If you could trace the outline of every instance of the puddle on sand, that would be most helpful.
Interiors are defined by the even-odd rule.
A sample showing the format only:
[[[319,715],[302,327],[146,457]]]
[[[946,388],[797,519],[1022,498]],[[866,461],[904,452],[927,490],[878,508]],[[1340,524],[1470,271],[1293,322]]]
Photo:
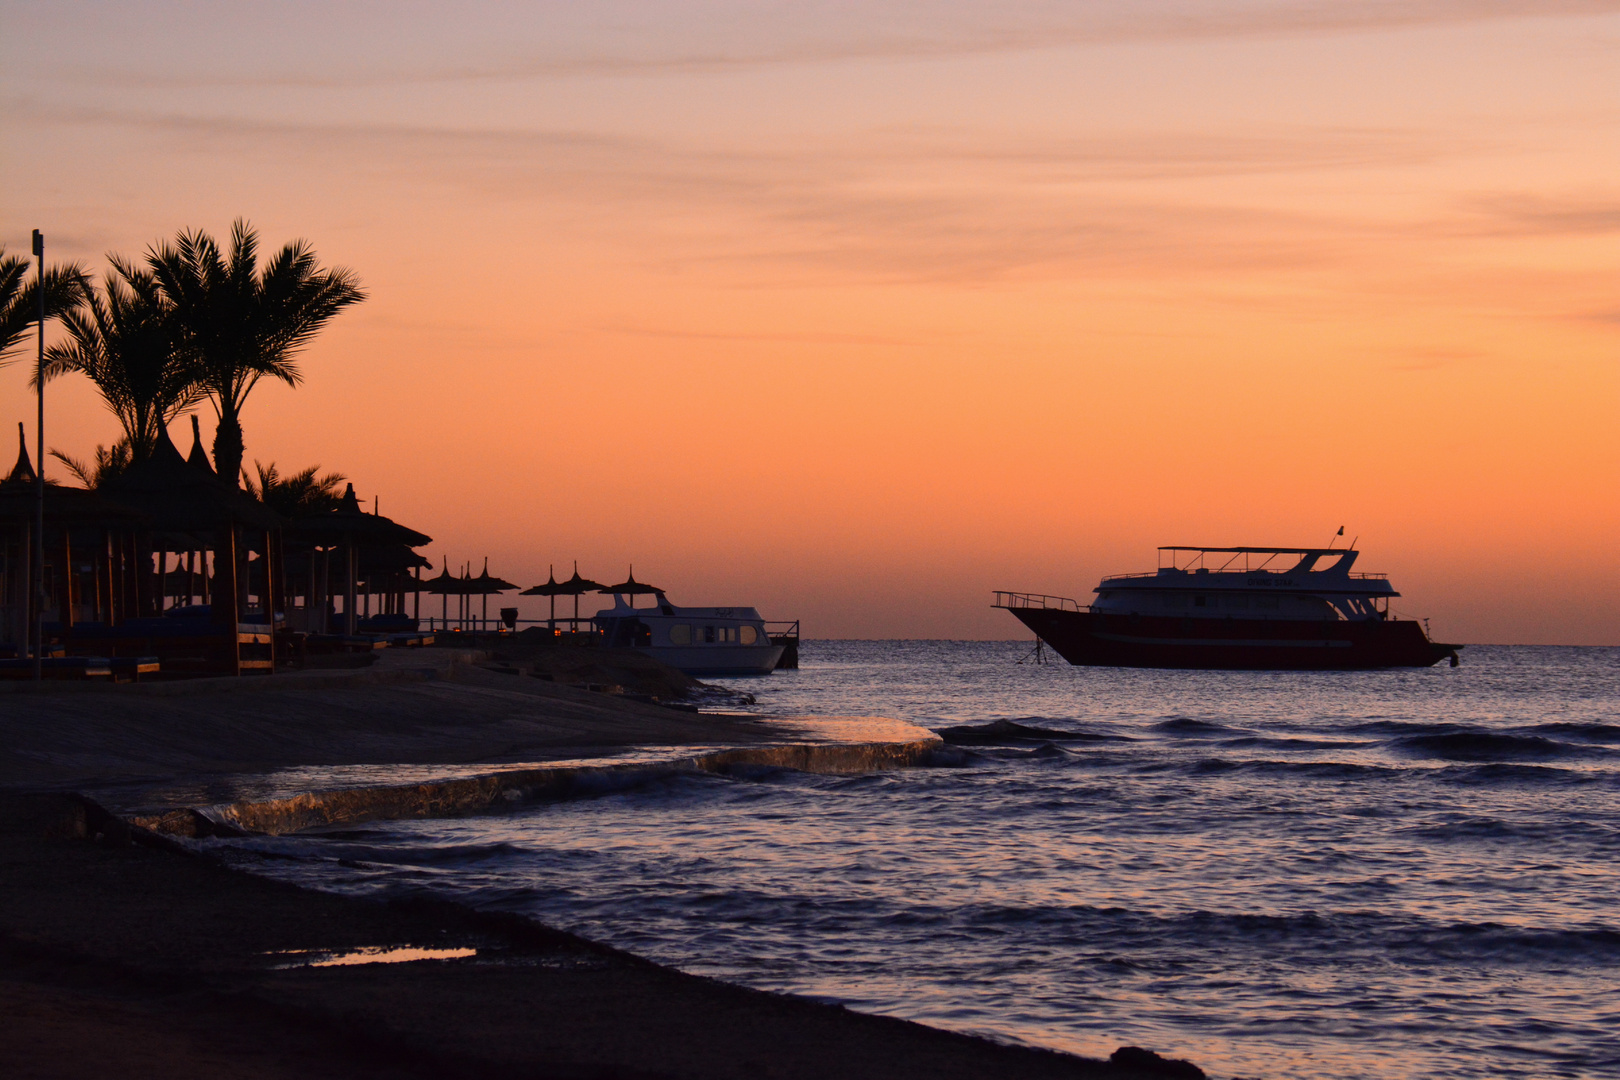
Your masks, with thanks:
[[[276,965],[278,969],[342,966],[412,962],[424,960],[447,960],[471,957],[477,954],[476,948],[423,948],[407,946],[391,947],[368,947],[341,953],[319,950],[285,950],[273,951],[264,955],[290,958],[288,962]]]

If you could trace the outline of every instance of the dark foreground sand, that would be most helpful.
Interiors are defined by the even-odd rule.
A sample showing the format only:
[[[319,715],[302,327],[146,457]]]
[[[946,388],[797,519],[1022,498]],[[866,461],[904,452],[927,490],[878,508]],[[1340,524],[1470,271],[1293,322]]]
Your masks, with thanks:
[[[1202,1075],[1183,1063],[1146,1061],[1127,1066],[1014,1047],[686,975],[512,916],[483,915],[446,903],[384,904],[308,891],[241,873],[126,825],[64,791],[92,782],[302,764],[316,751],[327,761],[455,761],[534,760],[631,743],[678,745],[682,736],[730,734],[736,744],[769,740],[767,726],[728,718],[695,718],[644,705],[510,683],[511,677],[474,671],[422,681],[269,685],[212,692],[5,694],[0,699],[0,1072],[6,1078],[379,1077],[1012,1077],[1150,1077]],[[478,950],[468,958],[335,967],[285,966],[303,956],[405,946]],[[298,715],[278,726],[278,711],[298,707]]]

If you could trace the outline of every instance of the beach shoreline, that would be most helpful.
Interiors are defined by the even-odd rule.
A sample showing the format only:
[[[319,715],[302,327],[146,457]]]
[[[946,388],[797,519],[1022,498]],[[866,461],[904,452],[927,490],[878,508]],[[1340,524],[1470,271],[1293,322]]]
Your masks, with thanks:
[[[161,684],[88,693],[18,693],[5,698],[0,765],[0,997],[8,1006],[0,1065],[10,1076],[255,1076],[486,1075],[492,1070],[562,1077],[922,1077],[1134,1077],[1199,1075],[1188,1066],[1146,1058],[1119,1065],[999,1042],[682,973],[513,915],[482,913],[445,901],[383,902],[318,892],[244,873],[107,810],[77,792],[118,783],[139,787],[305,766],[413,763],[500,777],[502,762],[533,766],[656,746],[673,762],[691,745],[740,761],[818,752],[839,759],[838,743],[790,739],[757,717],[699,715],[489,671],[470,658],[422,652],[365,671],[309,673],[313,678],[237,680],[228,686]],[[361,957],[397,949],[430,949],[450,958],[321,966],[299,958]],[[879,765],[846,757],[850,769]]]

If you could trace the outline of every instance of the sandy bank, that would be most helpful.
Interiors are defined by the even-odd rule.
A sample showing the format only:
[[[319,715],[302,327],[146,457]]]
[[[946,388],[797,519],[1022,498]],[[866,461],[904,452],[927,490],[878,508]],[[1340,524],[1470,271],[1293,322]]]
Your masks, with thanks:
[[[92,781],[102,784],[203,774],[254,773],[299,766],[532,762],[607,754],[629,746],[747,746],[781,739],[769,726],[744,717],[702,716],[515,674],[501,673],[471,662],[469,654],[447,649],[387,650],[372,667],[354,670],[309,671],[264,678],[216,679],[120,686],[0,684],[0,786],[71,789]]]
[[[686,975],[512,916],[482,914],[444,902],[381,903],[308,891],[249,875],[197,856],[64,790],[160,799],[159,808],[192,805],[180,796],[221,789],[237,826],[268,832],[371,817],[478,811],[559,793],[558,787],[626,769],[776,766],[845,771],[914,763],[934,737],[893,721],[826,727],[679,711],[480,667],[446,649],[387,654],[371,667],[274,677],[101,688],[8,689],[0,695],[0,1074],[8,1077],[381,1077],[734,1078],[1199,1077],[1184,1063],[1111,1064],[988,1041]],[[302,960],[401,947],[459,951],[457,959],[324,967]],[[177,833],[198,815],[185,809],[169,817]]]
[[[66,797],[0,796],[0,1052],[0,1074],[9,1077],[358,1077],[759,1078],[1127,1078],[1169,1075],[999,1044],[790,997],[761,993],[675,972],[514,917],[485,915],[440,902],[384,904],[303,890],[236,872],[210,861],[130,842]],[[298,965],[302,957],[402,946],[475,951],[462,959],[327,967]]]

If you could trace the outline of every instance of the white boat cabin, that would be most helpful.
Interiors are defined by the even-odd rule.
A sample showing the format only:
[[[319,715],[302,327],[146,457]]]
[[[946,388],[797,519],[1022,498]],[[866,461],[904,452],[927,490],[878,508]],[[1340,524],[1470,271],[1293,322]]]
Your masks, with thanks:
[[[1154,573],[1105,577],[1094,590],[1098,597],[1090,609],[1096,613],[1251,619],[1382,621],[1392,618],[1388,602],[1397,595],[1385,575],[1350,572],[1359,554],[1354,549],[1241,547],[1226,548],[1160,547],[1160,568]]]
[[[614,606],[598,612],[594,619],[608,646],[641,650],[690,674],[765,674],[774,669],[786,646],[772,641],[762,617],[754,607],[684,607],[671,604],[659,590],[651,607],[635,608],[633,595],[614,594]]]

